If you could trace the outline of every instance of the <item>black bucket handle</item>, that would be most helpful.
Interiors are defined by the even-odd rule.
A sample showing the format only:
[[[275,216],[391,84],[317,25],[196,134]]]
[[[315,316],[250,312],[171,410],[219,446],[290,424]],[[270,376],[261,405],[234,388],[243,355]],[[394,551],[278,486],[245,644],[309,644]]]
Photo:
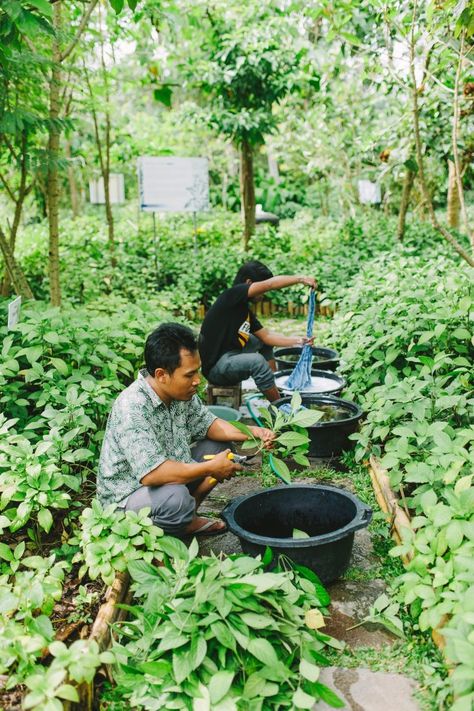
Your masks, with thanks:
[[[350,492],[343,490],[346,497],[348,494],[356,507],[356,516],[345,526],[333,532],[318,537],[320,541],[330,543],[356,531],[367,527],[370,523],[372,519],[373,513],[372,509]],[[233,533],[240,536],[239,529],[244,532],[236,522],[234,516],[235,511],[241,502],[256,494],[274,490],[278,486],[271,489],[264,490],[248,495],[242,495],[230,501],[221,512],[221,516]],[[314,537],[295,539],[294,544],[299,548],[309,547],[314,545]],[[256,534],[245,532],[249,540],[255,539],[254,543],[259,543],[258,539],[263,538]],[[336,487],[326,485],[320,488],[331,489],[338,491],[342,491]]]

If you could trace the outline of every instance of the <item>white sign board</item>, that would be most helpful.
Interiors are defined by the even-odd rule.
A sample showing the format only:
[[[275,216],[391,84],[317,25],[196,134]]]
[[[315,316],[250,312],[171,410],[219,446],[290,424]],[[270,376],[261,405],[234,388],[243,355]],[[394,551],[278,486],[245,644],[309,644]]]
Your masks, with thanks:
[[[368,180],[358,180],[359,199],[362,204],[376,204],[381,202],[381,192],[380,185],[372,182]]]
[[[124,175],[111,173],[109,176],[109,190],[110,202],[113,204],[120,204],[125,202],[124,179]],[[90,202],[94,204],[105,204],[104,182],[102,177],[95,180],[90,180],[89,185]]]
[[[8,327],[7,325],[8,330],[12,330],[17,323],[18,323],[20,314],[21,303],[22,297],[20,296],[9,303],[8,308]]]
[[[209,210],[209,185],[208,162],[206,158],[156,157],[145,157],[138,158],[138,170],[140,205],[141,210],[153,212],[200,212]]]

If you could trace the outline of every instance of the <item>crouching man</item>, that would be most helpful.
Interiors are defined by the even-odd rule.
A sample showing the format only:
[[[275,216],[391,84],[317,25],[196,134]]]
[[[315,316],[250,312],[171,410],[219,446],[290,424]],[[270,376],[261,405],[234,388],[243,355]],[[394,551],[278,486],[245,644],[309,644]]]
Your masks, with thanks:
[[[145,369],[141,370],[136,380],[118,396],[109,415],[100,457],[97,484],[98,497],[104,506],[114,502],[123,509],[136,511],[149,506],[154,523],[170,535],[220,534],[226,530],[224,521],[207,519],[196,515],[199,505],[215,485],[215,480],[221,482],[234,476],[242,467],[228,459],[228,444],[233,441],[244,441],[247,437],[228,422],[215,417],[202,403],[196,392],[200,381],[200,359],[195,336],[189,328],[176,323],[164,323],[148,336],[145,346]],[[271,431],[260,427],[251,427],[252,433],[269,447],[274,436]],[[203,461],[203,457],[210,454],[216,455],[211,460]]]

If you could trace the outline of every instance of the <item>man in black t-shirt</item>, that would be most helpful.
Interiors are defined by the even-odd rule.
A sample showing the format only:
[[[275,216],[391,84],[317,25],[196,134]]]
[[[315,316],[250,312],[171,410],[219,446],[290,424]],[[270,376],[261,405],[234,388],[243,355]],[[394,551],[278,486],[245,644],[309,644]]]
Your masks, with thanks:
[[[233,286],[223,292],[217,299],[204,318],[199,339],[199,347],[202,363],[202,372],[209,381],[217,385],[231,385],[236,384],[249,377],[253,378],[258,388],[268,400],[273,401],[280,397],[274,378],[275,364],[273,358],[273,346],[302,346],[307,343],[312,343],[312,339],[287,337],[264,328],[250,308],[248,303],[261,301],[265,292],[301,283],[315,288],[316,284],[314,277],[291,275],[273,276],[272,272],[260,261],[249,261],[240,268],[235,278]]]

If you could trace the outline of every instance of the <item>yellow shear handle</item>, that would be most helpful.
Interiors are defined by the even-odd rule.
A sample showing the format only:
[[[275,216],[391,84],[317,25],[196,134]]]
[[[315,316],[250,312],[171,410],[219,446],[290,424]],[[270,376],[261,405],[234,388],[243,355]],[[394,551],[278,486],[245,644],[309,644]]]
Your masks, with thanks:
[[[204,455],[203,457],[203,460],[210,460],[214,459],[216,455],[212,454],[208,455]],[[233,452],[229,452],[227,455],[227,457],[229,460],[233,460],[234,458],[234,454]]]
[[[202,460],[211,460],[215,458],[215,455],[204,455]],[[228,460],[233,460],[234,458],[234,453],[230,451],[227,455]],[[217,479],[213,478],[215,477],[210,477],[209,482],[211,484],[217,484]]]

